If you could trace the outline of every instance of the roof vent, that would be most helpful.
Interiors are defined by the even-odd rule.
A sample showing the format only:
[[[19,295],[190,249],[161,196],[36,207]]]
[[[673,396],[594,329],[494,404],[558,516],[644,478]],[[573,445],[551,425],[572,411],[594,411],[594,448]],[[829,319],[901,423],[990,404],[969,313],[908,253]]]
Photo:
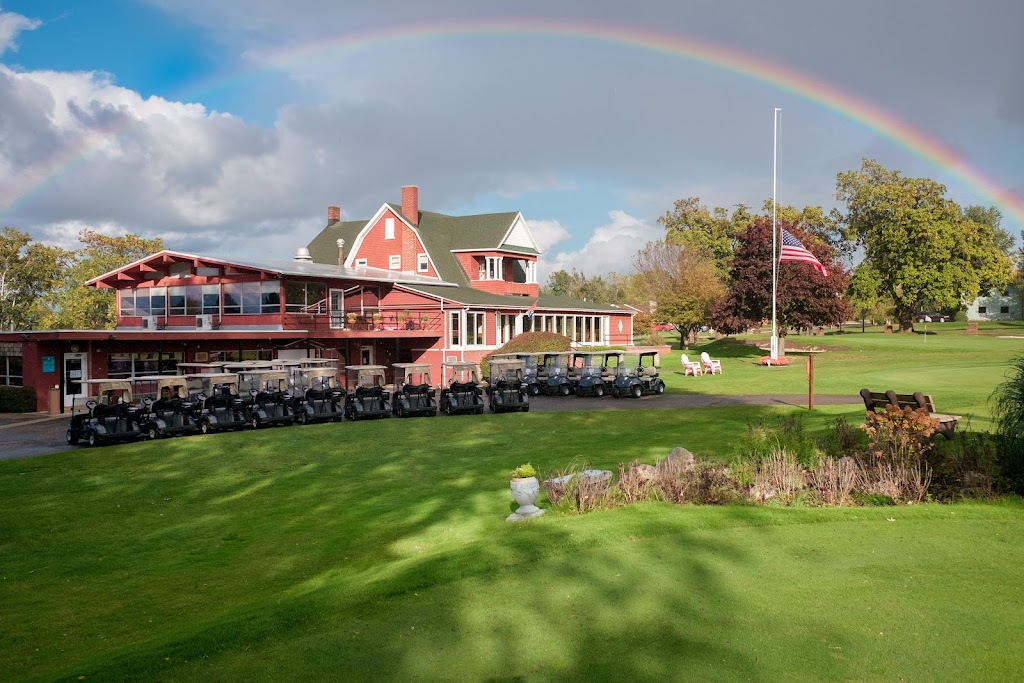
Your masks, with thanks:
[[[313,262],[309,251],[306,247],[299,247],[296,251],[293,260],[297,262]]]

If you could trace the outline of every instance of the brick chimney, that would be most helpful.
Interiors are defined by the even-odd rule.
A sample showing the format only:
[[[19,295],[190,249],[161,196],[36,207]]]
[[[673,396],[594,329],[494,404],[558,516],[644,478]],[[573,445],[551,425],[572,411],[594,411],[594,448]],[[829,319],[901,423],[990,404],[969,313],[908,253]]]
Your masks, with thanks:
[[[341,216],[340,212],[341,210],[339,206],[328,206],[327,213],[327,224],[332,225],[340,222],[340,218]]]
[[[419,212],[418,203],[418,187],[414,185],[402,186],[402,213],[406,220],[414,226],[418,226],[418,216]]]
[[[344,247],[345,243],[344,239],[338,239],[336,242],[338,249],[338,265],[342,268],[344,265],[345,258],[344,251]]]

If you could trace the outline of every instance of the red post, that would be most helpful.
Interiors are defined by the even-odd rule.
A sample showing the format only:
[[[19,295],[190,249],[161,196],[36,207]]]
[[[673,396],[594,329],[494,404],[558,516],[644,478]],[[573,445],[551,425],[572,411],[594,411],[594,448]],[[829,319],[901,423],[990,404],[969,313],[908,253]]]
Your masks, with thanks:
[[[809,352],[807,360],[808,388],[808,410],[811,411],[814,407],[814,354]]]

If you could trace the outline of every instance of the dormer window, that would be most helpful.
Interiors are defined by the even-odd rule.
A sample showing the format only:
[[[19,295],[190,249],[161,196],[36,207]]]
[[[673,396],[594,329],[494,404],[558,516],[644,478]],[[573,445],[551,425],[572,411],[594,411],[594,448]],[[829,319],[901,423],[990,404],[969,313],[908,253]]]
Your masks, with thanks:
[[[385,239],[390,240],[395,238],[395,219],[390,217],[385,219]]]
[[[479,279],[484,280],[504,280],[504,274],[503,259],[500,257],[485,257],[480,264],[480,268]]]

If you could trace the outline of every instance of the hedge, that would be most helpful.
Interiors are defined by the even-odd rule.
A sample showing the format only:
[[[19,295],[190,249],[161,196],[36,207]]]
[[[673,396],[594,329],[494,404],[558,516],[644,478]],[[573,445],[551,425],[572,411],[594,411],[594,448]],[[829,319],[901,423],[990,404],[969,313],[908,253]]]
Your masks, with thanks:
[[[526,332],[515,337],[499,348],[485,356],[481,361],[481,373],[483,377],[489,377],[489,363],[492,356],[511,353],[546,352],[562,352],[571,350],[571,342],[567,336],[549,332]]]
[[[36,396],[34,388],[30,387],[0,386],[0,413],[15,413],[34,412],[37,410],[36,401]]]

